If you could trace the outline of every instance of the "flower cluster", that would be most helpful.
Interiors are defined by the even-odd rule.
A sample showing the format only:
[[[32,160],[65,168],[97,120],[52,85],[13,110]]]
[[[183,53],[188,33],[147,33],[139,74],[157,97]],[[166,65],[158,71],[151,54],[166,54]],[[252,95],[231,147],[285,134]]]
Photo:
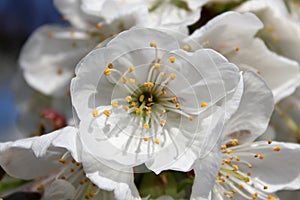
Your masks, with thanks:
[[[279,199],[278,190],[300,190],[300,155],[299,100],[297,88],[300,82],[300,62],[298,51],[300,40],[299,2],[276,0],[223,1],[213,0],[54,0],[55,5],[69,25],[46,25],[39,28],[31,35],[23,47],[19,59],[22,75],[30,88],[21,91],[27,96],[17,100],[23,123],[32,125],[19,130],[29,137],[10,142],[0,142],[0,162],[3,172],[0,194],[5,199],[17,194],[37,194],[39,198],[47,200],[88,199],[196,199],[202,200],[251,199],[272,200]],[[293,139],[287,135],[292,133]]]

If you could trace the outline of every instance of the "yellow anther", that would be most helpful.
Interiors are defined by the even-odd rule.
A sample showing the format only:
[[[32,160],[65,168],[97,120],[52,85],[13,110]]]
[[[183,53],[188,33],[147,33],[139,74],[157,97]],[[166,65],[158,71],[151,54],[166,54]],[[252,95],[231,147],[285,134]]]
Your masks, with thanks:
[[[58,68],[56,73],[59,75],[61,75],[63,72],[64,71],[60,68]]]
[[[133,78],[129,79],[129,81],[131,84],[135,84],[135,79],[131,79]]]
[[[109,63],[107,67],[107,68],[112,69],[113,68],[113,64],[111,63]]]
[[[145,97],[144,95],[140,95],[139,100],[140,102],[144,102],[143,101]]]
[[[90,198],[94,197],[95,193],[94,191],[89,191],[89,197],[92,197]]]
[[[113,100],[111,103],[111,104],[113,108],[117,108],[118,106],[118,101],[117,100]]]
[[[236,157],[236,161],[238,161],[239,163],[240,159],[239,157],[238,157]]]
[[[127,102],[131,102],[132,101],[132,97],[131,96],[127,96],[126,98],[125,96],[125,99]]]
[[[264,157],[264,155],[260,155],[259,158],[259,159],[263,159]]]
[[[270,26],[268,26],[267,29],[268,32],[270,33],[274,31],[274,29]]]
[[[145,113],[149,115],[153,112],[149,110],[150,111],[148,111]]]
[[[232,160],[234,159],[234,156],[230,156],[229,159]]]
[[[149,124],[147,123],[145,123],[144,126],[145,129],[149,129]]]
[[[261,75],[261,70],[257,70],[257,74]]]
[[[123,107],[125,111],[128,111],[129,109],[129,107],[127,106],[125,106]]]
[[[172,55],[169,59],[171,63],[174,63],[175,61],[175,57],[173,56]]]
[[[239,188],[242,189],[245,187],[241,184],[239,184]]]
[[[237,46],[235,49],[235,50],[237,53],[240,49],[241,48]]]
[[[125,77],[124,78],[123,76],[121,80],[123,84],[126,84],[127,80]]]
[[[51,38],[55,37],[54,36],[54,32],[53,31],[49,31],[48,33],[48,37]]]
[[[154,100],[152,98],[148,98],[148,102],[152,102]]]
[[[232,191],[233,193],[237,193],[237,192],[234,188]]]
[[[251,176],[251,173],[249,172],[248,171],[247,176]]]
[[[38,186],[37,189],[39,191],[45,190],[44,189],[44,184],[43,186],[42,184]]]
[[[152,110],[150,109],[152,108],[147,106],[145,109],[148,111]]]
[[[144,85],[144,87],[151,88],[155,87],[154,86],[154,83],[150,82],[145,82]]]
[[[249,163],[248,168],[253,168],[253,166],[254,165],[250,164]]]
[[[137,104],[135,102],[131,102],[131,106],[135,106]]]
[[[238,143],[238,139],[233,139],[232,141],[232,145],[237,145]]]
[[[240,168],[236,165],[232,165],[233,171],[238,171],[239,169]]]
[[[175,104],[176,108],[179,108],[181,106],[179,105],[181,104],[177,103]]]
[[[224,191],[223,194],[226,195],[229,193],[226,191]]]
[[[175,95],[172,99],[173,102],[177,102],[177,97]]]
[[[104,75],[107,76],[111,75],[111,70],[108,68],[104,70]]]
[[[172,73],[170,75],[171,80],[174,80],[176,78],[176,74]]]
[[[159,63],[155,63],[154,68],[155,69],[157,70],[160,69],[160,64]]]
[[[257,153],[253,156],[256,158],[260,155]]]
[[[185,51],[190,51],[190,46],[188,45],[184,45],[183,48]]]
[[[271,144],[273,141],[272,140],[268,140],[268,144]]]
[[[166,90],[162,90],[162,95],[165,96],[166,96],[167,93]]]
[[[148,137],[144,137],[143,139],[146,143],[148,141]]]
[[[154,141],[154,143],[158,145],[159,143],[160,145],[160,142],[158,138],[157,137]]]
[[[207,40],[206,39],[205,44],[206,47],[209,46],[209,40]]]
[[[263,188],[265,190],[269,189],[267,188],[269,187],[265,185]]]
[[[201,107],[205,107],[209,105],[208,104],[207,102],[202,102],[201,105]]]
[[[128,70],[128,73],[132,73],[130,72],[134,71],[134,66],[130,66]]]
[[[230,154],[234,151],[231,149],[227,149],[226,153],[229,154]]]
[[[225,178],[223,176],[221,179],[222,182],[226,182]]]
[[[162,72],[161,75],[162,77],[166,77],[166,72]]]
[[[234,194],[230,194],[229,197],[232,199],[234,196]]]
[[[154,42],[150,42],[150,47],[152,47],[157,48],[157,44]]]
[[[274,196],[270,195],[268,195],[268,199],[271,200],[276,200],[276,198]]]
[[[192,121],[193,121],[193,117],[191,116],[189,116],[189,120]]]
[[[273,150],[278,152],[279,151],[282,149],[278,146],[277,146],[273,148]]]
[[[65,164],[66,162],[66,160],[62,158],[59,160],[60,163]]]
[[[96,27],[100,32],[103,28],[103,25],[101,23],[97,23],[96,26]]]
[[[110,117],[110,111],[108,110],[104,110],[103,113],[106,117]]]
[[[164,126],[165,122],[166,124],[166,119],[164,119],[160,121],[160,126]]]
[[[98,117],[99,116],[99,112],[95,109],[94,108],[92,115],[93,113],[93,117]]]
[[[222,145],[221,148],[221,150],[224,150],[228,147],[226,145]]]
[[[134,110],[134,111],[138,112],[136,111],[139,111],[139,108],[135,107]]]
[[[63,20],[67,20],[67,16],[66,15],[62,15],[61,18]]]

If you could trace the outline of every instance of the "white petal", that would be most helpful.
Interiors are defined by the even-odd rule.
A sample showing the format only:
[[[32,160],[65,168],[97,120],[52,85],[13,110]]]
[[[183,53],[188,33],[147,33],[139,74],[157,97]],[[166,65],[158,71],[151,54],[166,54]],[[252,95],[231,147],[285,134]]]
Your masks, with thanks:
[[[46,187],[45,192],[43,195],[43,199],[46,200],[61,200],[72,199],[76,192],[76,191],[73,185],[68,182],[64,180],[54,180],[49,187]]]
[[[13,142],[1,143],[0,146],[0,155],[1,153],[0,162],[1,165],[7,173],[15,177],[25,179],[31,179],[47,175],[57,169],[61,164],[58,162],[65,150],[59,148],[55,148],[48,150],[53,143],[57,143],[57,147],[65,147],[72,146],[72,137],[74,137],[74,128],[68,127],[43,136],[24,139]],[[69,142],[65,144],[60,144],[62,140]]]
[[[234,115],[230,118],[226,125],[224,143],[226,143],[235,138],[239,139],[239,142],[244,143],[247,141],[252,141],[263,133],[266,129],[268,125],[269,120],[274,108],[273,96],[271,90],[267,87],[265,82],[255,73],[251,72],[245,72],[243,76],[244,80],[244,92],[238,109]]]
[[[215,147],[215,151],[211,153],[206,157],[204,159],[198,160],[195,164],[194,168],[195,176],[192,192],[191,197],[193,199],[199,199],[199,200],[203,198],[205,199],[209,198],[209,194],[215,183],[215,177],[216,177],[218,172],[219,172],[221,160],[222,160],[222,156],[220,152],[219,151],[219,146]]]
[[[218,51],[229,58],[227,54],[235,51],[236,47],[242,48],[247,46],[258,30],[262,28],[262,24],[259,20],[254,14],[250,13],[241,14],[239,13],[230,11],[222,14],[209,21],[206,25],[201,28],[197,30],[188,38],[186,42],[191,45],[192,49],[196,50],[203,47],[208,47]]]
[[[243,145],[234,150],[241,159],[241,160],[245,160],[252,164],[253,168],[249,169],[246,164],[246,166],[241,166],[239,171],[247,172],[251,172],[251,181],[255,184],[257,184],[257,181],[261,181],[264,185],[268,186],[267,192],[274,192],[280,190],[294,190],[300,188],[300,180],[299,163],[300,145],[291,143],[275,142],[269,145],[267,141],[263,141],[261,142],[256,142],[250,145]],[[256,153],[264,155],[264,159],[255,158],[254,156]],[[280,147],[280,151],[272,150],[276,147]],[[258,187],[264,187],[259,185]]]
[[[251,45],[250,45],[245,49],[240,49],[234,56],[230,57],[230,61],[235,63],[243,69],[251,69],[257,72],[258,71],[267,83],[270,88],[271,88],[276,102],[289,95],[294,92],[295,88],[299,85],[300,75],[299,71],[300,67],[298,63],[296,62],[278,55],[268,50],[264,43],[259,39],[254,39]]]
[[[24,72],[24,76],[29,85],[47,95],[57,94],[61,95],[65,95],[68,90],[69,84],[71,79],[74,75],[74,69],[78,61],[90,50],[96,45],[95,41],[88,36],[83,32],[72,31],[71,29],[57,26],[43,26],[34,32],[22,49],[19,62]]]
[[[118,199],[132,199],[139,198],[139,195],[133,179],[133,169],[125,168],[120,170],[116,170],[106,165],[100,161],[95,158],[88,152],[82,151],[82,164],[87,177],[100,188],[104,190],[114,192],[115,198]]]

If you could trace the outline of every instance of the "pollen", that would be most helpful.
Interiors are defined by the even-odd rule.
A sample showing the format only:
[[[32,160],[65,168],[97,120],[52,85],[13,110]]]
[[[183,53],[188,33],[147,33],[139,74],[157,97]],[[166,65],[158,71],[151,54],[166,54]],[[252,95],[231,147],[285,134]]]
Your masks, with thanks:
[[[238,171],[239,169],[240,168],[236,165],[232,165],[233,171]]]
[[[190,46],[188,45],[184,45],[183,48],[185,51],[190,51]]]
[[[131,79],[133,78],[129,79],[129,81],[131,84],[135,84],[135,79]]]
[[[54,32],[53,31],[49,31],[48,33],[48,37],[51,38],[55,37],[54,36]]]
[[[110,117],[110,113],[111,114],[109,110],[104,110],[103,113],[106,117]]]
[[[125,111],[128,111],[129,109],[129,107],[127,106],[125,106],[123,107]]]
[[[228,147],[226,145],[222,145],[221,148],[221,150],[224,150]]]
[[[154,86],[154,83],[150,82],[145,82],[144,85],[144,87],[151,88],[155,87]]]
[[[271,200],[276,200],[276,198],[274,196],[270,195],[268,195],[268,199]]]
[[[231,145],[237,145],[238,143],[238,139],[233,139],[231,143],[233,144]]]
[[[144,126],[145,129],[149,129],[149,124],[147,123],[145,123]]]
[[[117,108],[118,106],[118,101],[117,100],[113,100],[111,103],[111,104],[113,108]]]
[[[162,77],[166,77],[166,72],[162,72],[161,75]]]
[[[124,78],[123,76],[121,80],[123,84],[126,84],[127,80],[125,77]]]
[[[108,68],[104,70],[104,75],[107,76],[111,75],[111,70]]]
[[[268,186],[264,186],[263,189],[266,190],[268,189]]]
[[[257,74],[261,75],[261,70],[257,70]]]
[[[155,63],[154,68],[156,70],[160,69],[160,64],[159,63]]]
[[[209,105],[208,104],[207,102],[202,102],[201,105],[201,107],[205,107]]]
[[[172,73],[170,75],[171,80],[174,80],[176,78],[176,74]]]
[[[154,42],[150,42],[150,47],[157,48],[157,44]]]
[[[264,159],[264,155],[260,155],[259,158],[260,159]]]
[[[175,61],[175,57],[173,56],[172,55],[169,59],[171,63],[174,63]]]
[[[191,116],[189,116],[189,120],[192,121],[193,121],[193,117]]]
[[[103,25],[101,23],[97,23],[96,26],[96,27],[100,32],[103,28]]]
[[[165,96],[166,96],[167,93],[166,90],[162,90],[162,95]]]
[[[228,154],[230,154],[234,151],[232,149],[228,149],[226,152]]]
[[[160,145],[160,142],[158,138],[157,137],[154,141],[154,143],[158,145],[159,143]]]
[[[248,167],[249,168],[253,168],[253,165],[249,164]]]
[[[175,104],[176,108],[179,108],[181,106],[179,105],[181,104],[177,103]]]
[[[58,75],[61,75],[63,72],[64,71],[60,68],[58,68],[56,72]]]
[[[132,101],[131,106],[135,106],[136,104],[137,103],[133,102]]]
[[[271,144],[273,141],[272,140],[268,140],[268,144]]]
[[[148,141],[148,137],[144,137],[143,139],[146,143]]]
[[[109,63],[107,67],[107,68],[112,69],[114,67],[112,63]]]
[[[145,97],[144,95],[140,95],[139,100],[140,102],[144,102],[143,101]]]
[[[127,96],[126,98],[125,96],[125,99],[128,103],[132,101],[132,97],[131,96]]]
[[[43,186],[42,184],[38,186],[37,189],[39,191],[45,190],[44,189],[44,184]]]
[[[273,150],[278,152],[279,151],[282,149],[278,146],[277,146],[273,148]]]
[[[240,49],[241,48],[237,46],[236,48],[235,46],[235,50],[237,53]]]
[[[98,110],[94,109],[93,112],[93,117],[98,117],[99,115],[99,114]]]
[[[65,164],[66,162],[66,160],[62,158],[62,159],[59,160],[60,163]]]
[[[134,71],[134,66],[130,66],[128,70],[128,73],[132,73],[130,72]]]
[[[177,97],[175,95],[172,99],[173,102],[177,102]]]
[[[226,195],[229,193],[226,191],[224,191],[223,194]]]

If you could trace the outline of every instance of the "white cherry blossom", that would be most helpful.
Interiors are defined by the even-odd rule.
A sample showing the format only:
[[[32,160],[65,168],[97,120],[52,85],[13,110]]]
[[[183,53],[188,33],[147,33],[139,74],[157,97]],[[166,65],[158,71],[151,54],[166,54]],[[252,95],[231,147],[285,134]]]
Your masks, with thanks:
[[[68,93],[70,81],[74,74],[74,68],[79,61],[100,42],[122,31],[130,28],[134,26],[144,26],[147,15],[147,8],[144,6],[133,6],[129,7],[121,6],[114,1],[109,0],[103,1],[101,9],[96,15],[95,12],[89,12],[84,9],[84,2],[77,0],[60,0],[54,2],[65,19],[70,21],[72,27],[66,27],[55,25],[46,25],[39,28],[32,34],[22,49],[19,60],[20,65],[24,72],[24,76],[29,85],[46,95],[64,95]],[[96,3],[89,5],[97,8]]]
[[[272,90],[276,102],[292,93],[299,84],[299,64],[292,60],[288,59],[270,51],[260,39],[255,37],[255,35],[263,26],[260,20],[252,13],[246,13],[242,14],[230,11],[222,14],[212,19],[204,26],[197,30],[185,40],[186,44],[185,49],[192,51],[202,48],[211,48],[219,52],[226,57],[229,61],[234,63],[242,70],[253,70],[262,76]]]
[[[83,142],[84,149],[90,152],[95,158],[105,162],[109,166],[113,166],[115,163],[130,167],[136,166],[145,163],[148,168],[157,173],[163,170],[170,169],[185,171],[190,170],[196,158],[207,155],[219,140],[224,123],[236,109],[243,89],[238,87],[241,80],[237,68],[214,50],[200,50],[190,54],[180,49],[177,41],[168,34],[152,29],[139,28],[123,32],[110,41],[105,47],[94,50],[79,63],[76,69],[76,77],[72,80],[71,89],[72,102],[80,121],[79,126],[80,137]]]

